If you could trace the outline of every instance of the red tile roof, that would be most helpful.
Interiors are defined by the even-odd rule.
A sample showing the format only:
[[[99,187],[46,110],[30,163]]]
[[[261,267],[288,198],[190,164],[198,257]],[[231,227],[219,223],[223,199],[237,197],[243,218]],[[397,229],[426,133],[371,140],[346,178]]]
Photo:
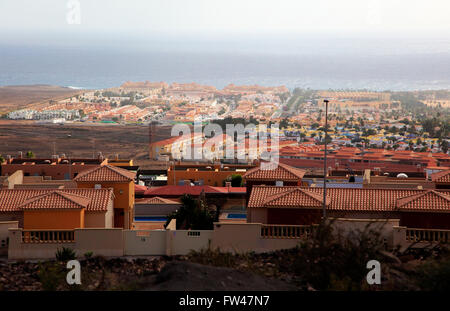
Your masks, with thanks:
[[[48,193],[36,196],[26,200],[26,201],[19,205],[18,208],[23,210],[50,209],[76,209],[87,208],[91,200],[90,198],[78,195],[63,192],[59,191],[54,191]]]
[[[32,198],[55,192],[55,190],[47,189],[0,189],[0,212],[4,212],[21,211],[20,206]],[[104,189],[80,188],[76,188],[72,189],[62,189],[57,191],[69,195],[74,195],[89,198],[90,201],[86,208],[86,212],[107,211],[108,205],[112,203],[114,195],[112,189],[102,188]]]
[[[446,193],[438,192],[434,190],[430,190],[425,192],[411,195],[406,197],[401,198],[397,200],[397,208],[401,210],[409,210],[416,211],[424,209],[424,207],[427,207],[427,210],[444,211],[450,211],[450,193]]]
[[[268,167],[265,170],[264,167],[258,167],[251,169],[244,174],[244,179],[249,180],[274,180],[293,181],[297,181],[303,178],[306,171],[301,169],[295,168],[285,164],[280,163],[277,165],[271,165],[267,163]]]
[[[141,194],[145,193],[145,191],[149,188],[146,186],[144,186],[136,184],[134,185],[135,191],[135,193],[139,193]]]
[[[178,205],[181,204],[181,203],[177,201],[159,197],[151,197],[153,198],[149,198],[138,200],[134,203],[139,204],[174,204]]]
[[[280,193],[272,195],[267,197],[263,203],[265,207],[281,207],[279,208],[287,207],[285,208],[294,207],[308,207],[321,208],[323,205],[323,197],[306,189],[295,188],[297,189],[290,189]],[[328,196],[326,200],[326,205],[330,205],[330,200]]]
[[[437,172],[431,175],[432,181],[440,183],[450,183],[450,170],[444,170],[446,171]]]
[[[417,211],[441,211],[450,212],[450,202],[445,198],[450,197],[450,191],[445,191],[429,190],[397,189],[365,189],[343,188],[329,188],[326,193],[329,200],[328,210],[341,211],[399,211],[398,204],[412,204],[403,206],[406,208]],[[270,186],[254,186],[249,199],[248,208],[252,208],[271,207],[265,205],[270,198],[277,194],[286,194],[286,196],[291,196],[294,198],[284,198],[285,202],[295,202],[299,192],[295,192],[292,190],[301,189],[316,194],[318,199],[323,196],[323,188],[314,188],[287,186],[282,187]],[[292,207],[305,208],[307,205],[300,199],[296,201],[301,203],[297,207],[294,203],[290,203]],[[415,195],[422,195],[425,197],[418,196],[416,199]]]
[[[84,171],[74,178],[74,181],[79,182],[129,182],[134,180],[136,173],[121,168],[108,165],[103,165],[105,166],[101,166],[88,170]]]

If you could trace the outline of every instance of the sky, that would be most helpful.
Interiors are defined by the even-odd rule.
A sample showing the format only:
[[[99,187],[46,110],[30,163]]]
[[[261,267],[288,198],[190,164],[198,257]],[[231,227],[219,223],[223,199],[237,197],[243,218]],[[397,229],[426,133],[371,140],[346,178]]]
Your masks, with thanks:
[[[122,44],[133,41],[133,45],[150,39],[165,43],[160,45],[169,48],[192,48],[202,42],[219,42],[217,49],[232,45],[241,40],[245,40],[248,50],[256,50],[267,47],[260,42],[267,40],[276,45],[294,38],[305,38],[317,47],[325,44],[329,38],[344,38],[351,43],[354,38],[360,38],[363,44],[379,45],[373,39],[380,38],[390,40],[397,50],[403,48],[398,40],[409,40],[407,46],[416,49],[427,49],[430,45],[439,52],[450,52],[450,19],[447,15],[450,11],[450,0],[317,0],[311,1],[287,0],[165,0],[0,0],[0,44],[24,44],[45,45]],[[358,44],[349,43],[344,49],[358,48]],[[369,38],[372,42],[364,42],[364,38]]]

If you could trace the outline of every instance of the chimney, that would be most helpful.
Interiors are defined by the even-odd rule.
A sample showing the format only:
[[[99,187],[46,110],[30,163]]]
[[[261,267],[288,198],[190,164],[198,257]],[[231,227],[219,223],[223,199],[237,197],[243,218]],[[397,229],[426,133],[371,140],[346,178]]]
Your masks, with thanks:
[[[225,182],[225,185],[228,189],[229,191],[231,187],[231,182]]]
[[[19,159],[22,159],[23,155],[22,151],[19,151]]]

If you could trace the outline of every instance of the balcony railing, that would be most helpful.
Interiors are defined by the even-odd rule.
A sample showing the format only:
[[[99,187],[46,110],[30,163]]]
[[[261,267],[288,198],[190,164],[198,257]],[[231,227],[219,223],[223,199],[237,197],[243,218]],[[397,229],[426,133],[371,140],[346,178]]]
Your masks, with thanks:
[[[22,233],[22,243],[70,243],[75,242],[74,235],[74,230],[23,230]]]
[[[262,225],[261,230],[261,238],[275,238],[290,239],[307,238],[311,235],[312,229],[311,225]]]
[[[409,242],[421,242],[442,243],[450,243],[450,230],[427,229],[406,229],[406,240]]]

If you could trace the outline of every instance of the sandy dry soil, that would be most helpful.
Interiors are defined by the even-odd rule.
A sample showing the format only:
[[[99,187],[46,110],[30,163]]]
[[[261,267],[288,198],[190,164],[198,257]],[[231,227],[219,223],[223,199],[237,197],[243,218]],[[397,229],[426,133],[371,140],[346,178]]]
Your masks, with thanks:
[[[103,125],[89,125],[85,124],[71,125],[38,124],[33,121],[24,121],[0,119],[0,155],[8,155],[17,156],[19,151],[25,152],[31,150],[38,157],[49,157],[53,154],[64,154],[69,157],[90,157],[97,156],[99,151],[107,157],[134,158],[137,165],[148,164],[152,161],[148,161],[148,149],[149,139],[147,126]],[[58,100],[81,93],[82,91],[62,87],[45,85],[34,85],[30,86],[6,86],[0,87],[0,116],[6,112],[26,107],[30,108],[42,105],[49,100]],[[154,136],[154,141],[170,138],[170,127],[158,127]]]
[[[81,125],[37,124],[32,122],[22,121],[12,121],[2,120],[0,123],[0,154],[5,156],[8,155],[17,156],[19,151],[25,152],[29,150],[33,151],[36,157],[48,157],[52,155],[55,149],[57,155],[64,154],[69,157],[89,157],[96,156],[100,152],[107,157],[115,157],[117,153],[120,158],[132,158],[143,161],[148,158],[148,126],[102,125],[95,126]],[[163,127],[158,129],[154,140],[158,140],[170,137],[170,127]]]
[[[10,111],[34,106],[51,99],[58,100],[81,93],[81,91],[63,87],[46,85],[33,85],[29,86],[0,86],[0,115]]]

